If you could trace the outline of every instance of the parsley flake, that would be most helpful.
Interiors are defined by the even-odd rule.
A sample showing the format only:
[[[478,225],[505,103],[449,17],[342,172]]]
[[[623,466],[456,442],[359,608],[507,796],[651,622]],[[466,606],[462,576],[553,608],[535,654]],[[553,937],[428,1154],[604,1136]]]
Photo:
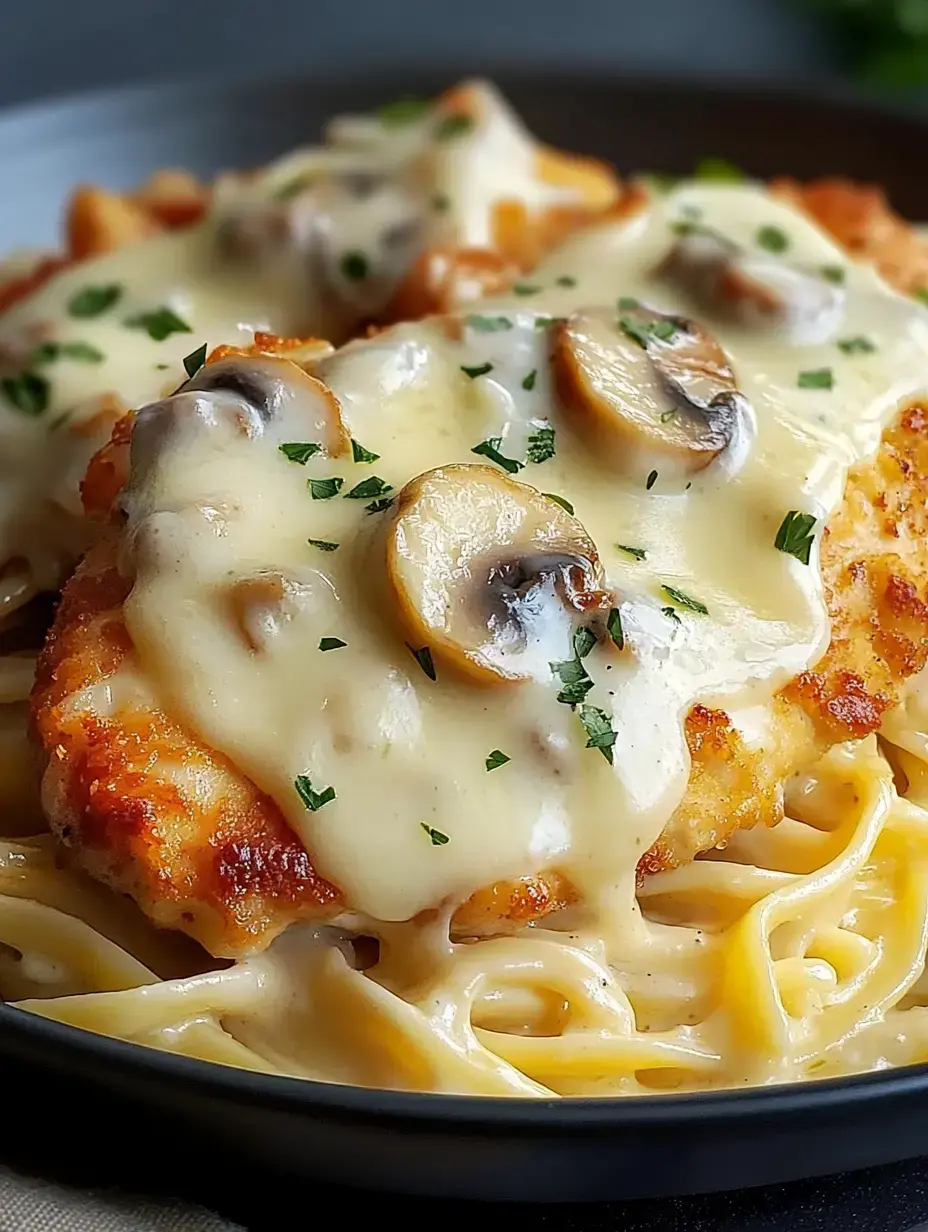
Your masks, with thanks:
[[[625,644],[625,640],[620,611],[618,608],[612,608],[607,619],[607,630],[611,639],[618,649],[622,650]]]
[[[844,353],[849,355],[871,353],[877,349],[875,344],[866,336],[859,335],[840,340],[837,343],[838,348]]]
[[[492,371],[494,366],[490,363],[486,363],[476,366],[467,366],[461,365],[461,371],[471,379],[475,379]]]
[[[559,662],[553,662],[549,664],[552,671],[560,680],[564,687],[557,694],[557,701],[573,706],[582,703],[589,691],[593,688],[594,684],[586,671],[580,658],[575,658]]]
[[[103,352],[91,344],[81,341],[70,342],[49,342],[38,346],[32,356],[32,362],[39,365],[65,358],[78,362],[95,363],[102,362],[105,357]]]
[[[775,538],[775,547],[781,551],[791,555],[805,565],[809,564],[811,550],[814,539],[816,519],[813,515],[792,510],[785,515]]]
[[[365,279],[369,272],[369,264],[367,256],[363,252],[356,250],[351,250],[343,254],[340,263],[341,271],[344,277],[350,281],[359,281]]]
[[[477,332],[496,332],[513,329],[513,323],[510,319],[504,316],[486,316],[478,314],[470,314],[465,319],[466,324]]]
[[[622,296],[617,300],[617,306],[619,311],[629,311],[637,309],[641,307],[640,301],[634,297]]]
[[[356,463],[371,463],[379,459],[381,456],[366,449],[358,442],[352,438],[351,443],[352,447],[353,461]]]
[[[372,497],[380,497],[393,490],[393,485],[374,475],[360,482],[344,495],[348,499],[366,499]]]
[[[22,413],[31,417],[39,416],[47,409],[50,395],[50,384],[45,378],[37,373],[28,370],[11,377],[3,378],[0,382],[0,388],[8,401]]]
[[[658,473],[656,470],[652,470],[649,474],[646,481],[646,490],[651,490],[658,477]]]
[[[451,199],[446,193],[438,192],[433,195],[431,199],[432,208],[437,212],[445,212],[451,207]]]
[[[407,643],[407,647],[415,659],[426,676],[433,681],[437,680],[436,670],[434,665],[430,648],[426,646],[417,650]]]
[[[694,178],[705,181],[734,183],[743,182],[746,178],[745,173],[734,164],[725,158],[714,156],[708,156],[701,159],[694,170]]]
[[[676,610],[670,606],[666,606],[661,609],[662,613],[667,617],[678,624],[683,624]]]
[[[311,173],[302,173],[288,180],[275,190],[273,195],[275,200],[281,203],[286,203],[294,199],[314,184],[317,177]]]
[[[485,765],[488,772],[500,767],[509,762],[511,758],[500,750],[497,749],[492,751],[485,761]]]
[[[660,319],[653,321],[645,321],[630,317],[624,316],[619,319],[618,324],[623,333],[645,350],[651,340],[666,342],[672,341],[678,331],[679,327],[675,321],[668,319]]]
[[[497,464],[510,474],[518,473],[525,466],[522,462],[505,456],[499,452],[502,441],[502,437],[494,437],[484,441],[472,448],[471,452],[477,455],[486,457]]]
[[[798,388],[807,389],[818,389],[831,390],[834,384],[833,371],[827,367],[819,369],[802,371],[798,374],[797,383]]]
[[[845,267],[836,265],[827,265],[820,268],[819,273],[824,280],[835,285],[844,285],[846,278],[846,271]]]
[[[608,715],[600,708],[589,705],[583,705],[580,712],[580,719],[586,731],[588,737],[585,748],[598,748],[609,764],[613,765],[613,749],[617,736],[611,725]]]
[[[574,515],[574,506],[566,499],[554,493],[542,493],[543,496],[562,507],[569,515]]]
[[[699,614],[708,615],[709,613],[707,606],[700,601],[688,595],[676,588],[669,585],[665,584],[660,588],[671,600],[679,606]]]
[[[103,285],[91,285],[74,294],[69,300],[67,306],[68,313],[73,317],[82,318],[91,318],[100,315],[114,305],[121,297],[123,293],[122,285],[114,283]]]
[[[536,294],[542,290],[541,286],[537,285],[521,283],[515,283],[511,289],[514,294],[520,296],[528,296]]]
[[[441,141],[451,140],[463,135],[473,127],[475,121],[469,116],[461,113],[444,116],[435,127],[435,137]]]
[[[377,113],[379,120],[385,125],[391,127],[399,127],[423,118],[431,106],[428,100],[417,97],[409,96],[396,99],[380,107]]]
[[[346,642],[336,637],[323,637],[319,643],[318,649],[324,652],[348,646]]]
[[[345,481],[340,476],[324,479],[309,479],[307,483],[311,491],[312,500],[323,500],[330,499],[338,494]]]
[[[277,449],[290,461],[304,466],[308,459],[321,451],[322,446],[314,442],[291,442],[280,444]]]
[[[595,634],[590,628],[580,626],[576,629],[573,638],[573,644],[575,656],[578,659],[585,658],[597,643],[597,639]]]
[[[334,552],[339,546],[338,542],[320,540],[311,538],[307,540],[309,545],[316,547],[325,552]]]
[[[787,250],[789,246],[789,239],[787,234],[780,228],[769,224],[758,229],[755,237],[757,245],[768,252],[779,254]]]
[[[174,333],[192,333],[190,326],[168,307],[162,306],[151,311],[138,314],[124,320],[123,324],[126,328],[144,330],[153,341],[161,342]]]
[[[183,358],[183,365],[188,377],[192,379],[205,363],[207,351],[207,344],[203,343],[200,347]]]
[[[521,383],[522,388],[527,391],[533,390],[535,386],[537,374],[537,369],[532,369],[523,379]]]
[[[913,298],[924,304],[928,305],[928,286],[920,286],[911,293]]]
[[[324,788],[322,792],[317,793],[313,788],[309,776],[302,774],[296,777],[294,784],[297,792],[305,806],[313,813],[336,798],[336,792],[332,786]]]
[[[369,514],[375,514],[384,511],[392,506],[395,501],[395,497],[386,497],[376,500],[365,506],[365,511]]]
[[[575,277],[568,275],[561,275],[556,280],[556,285],[567,288],[575,287],[577,284],[577,280]]]
[[[542,463],[555,456],[555,429],[551,427],[542,427],[528,437],[527,454],[527,461],[531,463]]]
[[[420,826],[428,836],[433,846],[437,846],[446,845],[449,841],[449,836],[424,822],[420,822]]]
[[[641,548],[620,544],[616,543],[615,547],[619,550],[633,557],[638,561],[646,560],[647,555],[646,550]]]
[[[676,408],[671,408],[661,413],[660,422],[663,424],[670,422],[675,418],[678,412]]]

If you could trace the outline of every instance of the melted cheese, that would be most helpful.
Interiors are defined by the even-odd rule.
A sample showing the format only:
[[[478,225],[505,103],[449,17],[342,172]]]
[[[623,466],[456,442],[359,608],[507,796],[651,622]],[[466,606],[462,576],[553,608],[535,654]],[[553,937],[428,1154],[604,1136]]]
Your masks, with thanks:
[[[785,331],[716,321],[653,272],[673,244],[673,224],[698,212],[701,222],[753,251],[761,227],[778,227],[788,236],[788,262],[810,270],[845,264],[843,255],[806,220],[759,189],[689,185],[627,224],[610,224],[577,236],[531,277],[539,294],[485,305],[481,311],[511,320],[512,328],[455,330],[439,319],[399,326],[372,340],[352,343],[317,369],[336,396],[351,435],[381,457],[371,466],[319,453],[303,467],[288,461],[278,446],[311,438],[306,405],[292,398],[265,424],[232,394],[190,394],[151,413],[165,427],[150,448],[136,450],[128,507],[135,583],[125,614],[142,663],[167,705],[274,797],[325,875],[342,887],[352,908],[377,920],[404,920],[447,899],[454,903],[499,878],[556,865],[600,912],[614,952],[625,928],[637,929],[634,865],[659,834],[684,791],[689,767],[681,720],[694,701],[719,702],[743,720],[748,739],[763,741],[763,702],[797,672],[815,662],[827,644],[828,626],[815,553],[808,567],[773,546],[777,528],[792,508],[826,518],[841,496],[847,466],[875,451],[882,426],[903,401],[928,389],[928,314],[889,291],[870,270],[849,265],[832,335],[802,347]],[[623,654],[600,645],[584,662],[596,685],[587,700],[607,711],[617,735],[612,766],[591,747],[573,710],[555,700],[560,683],[543,667],[527,682],[486,689],[461,681],[438,660],[438,681],[427,680],[402,641],[385,587],[384,536],[391,513],[372,514],[346,493],[373,472],[397,489],[428,468],[473,461],[475,444],[499,436],[503,455],[522,459],[529,434],[548,423],[556,429],[557,456],[520,472],[519,479],[567,499],[599,549],[609,586],[617,594],[628,644]],[[549,373],[550,328],[538,328],[537,313],[564,314],[579,306],[610,306],[624,296],[699,318],[722,342],[754,414],[746,448],[704,470],[686,489],[658,478],[649,490],[622,477],[579,431],[552,391]],[[307,810],[293,784],[302,774],[337,797],[314,812]],[[307,479],[342,478],[341,495],[312,500]],[[800,388],[799,372],[831,368],[834,389]],[[279,598],[241,589],[244,579],[280,577]],[[708,615],[672,606],[667,584],[706,604]],[[861,334],[875,343],[872,352],[846,355],[836,343]],[[544,653],[559,661],[572,654],[566,630]],[[484,758],[501,748],[512,761],[488,774]],[[490,363],[493,371],[472,379],[461,369]],[[348,644],[326,653],[318,646],[330,636]],[[323,553],[310,539],[338,542],[338,551]],[[426,826],[448,836],[447,844],[432,845]],[[640,563],[614,545],[645,549]]]

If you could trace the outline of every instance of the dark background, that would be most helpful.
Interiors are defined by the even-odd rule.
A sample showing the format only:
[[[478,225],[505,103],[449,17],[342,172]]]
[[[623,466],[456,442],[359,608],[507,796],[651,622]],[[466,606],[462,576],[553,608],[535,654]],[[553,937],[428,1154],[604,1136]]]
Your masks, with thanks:
[[[352,73],[427,63],[434,69],[490,71],[495,67],[549,66],[623,70],[755,82],[827,80],[836,76],[830,44],[820,27],[786,0],[0,0],[0,105],[96,87],[177,76],[306,72],[329,73],[334,62]]]

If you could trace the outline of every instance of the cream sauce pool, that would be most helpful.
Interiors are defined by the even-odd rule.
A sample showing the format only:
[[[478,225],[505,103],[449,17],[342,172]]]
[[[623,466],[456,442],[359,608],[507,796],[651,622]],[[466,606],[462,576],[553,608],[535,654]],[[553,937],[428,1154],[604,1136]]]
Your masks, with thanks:
[[[791,509],[815,515],[818,527],[840,499],[848,466],[875,451],[882,427],[903,401],[928,389],[928,313],[888,290],[871,270],[854,265],[807,220],[754,187],[684,186],[629,222],[604,225],[576,236],[530,277],[532,291],[484,305],[457,329],[440,319],[398,326],[371,340],[351,343],[315,370],[337,399],[348,431],[377,461],[361,462],[320,450],[303,463],[289,460],[281,445],[321,442],[324,399],[279,397],[269,418],[231,392],[188,393],[145,414],[148,425],[134,446],[127,567],[136,575],[126,614],[141,668],[167,706],[274,798],[326,877],[341,885],[352,907],[375,920],[398,921],[506,877],[556,866],[611,920],[610,936],[635,925],[634,868],[683,796],[689,768],[681,720],[695,700],[746,715],[825,650],[828,627],[815,547],[808,565],[774,546],[779,526]],[[612,765],[592,747],[574,709],[556,699],[562,683],[550,669],[522,682],[486,687],[462,679],[435,654],[436,681],[429,678],[404,643],[386,576],[385,539],[396,509],[370,511],[350,490],[376,475],[394,493],[430,467],[487,462],[473,447],[496,437],[501,456],[524,461],[533,435],[554,428],[555,456],[525,465],[515,478],[569,502],[596,546],[622,619],[626,649],[602,641],[582,661],[594,684],[586,700],[606,712],[616,736]],[[743,444],[688,481],[630,479],[588,439],[551,385],[552,318],[586,305],[614,310],[619,298],[696,318],[722,343],[750,409]],[[799,345],[794,324],[734,324],[702,308],[655,270],[692,220],[769,264],[786,263],[816,278],[838,266],[843,281],[828,328],[812,345]],[[566,632],[550,654],[559,662],[573,653]],[[495,770],[485,768],[494,749],[511,759]]]

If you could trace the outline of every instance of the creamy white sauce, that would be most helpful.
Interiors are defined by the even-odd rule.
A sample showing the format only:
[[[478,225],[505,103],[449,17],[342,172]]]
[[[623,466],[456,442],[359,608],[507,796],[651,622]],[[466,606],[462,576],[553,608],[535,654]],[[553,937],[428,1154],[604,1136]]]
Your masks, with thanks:
[[[440,320],[399,326],[372,340],[352,343],[317,369],[339,401],[350,435],[381,457],[369,466],[319,454],[300,467],[282,456],[280,443],[306,440],[318,404],[292,399],[265,426],[232,394],[189,395],[158,412],[169,430],[137,454],[128,506],[135,585],[125,611],[142,666],[167,705],[275,799],[325,875],[342,887],[352,908],[377,920],[402,920],[446,900],[457,902],[499,878],[556,866],[603,912],[603,929],[621,949],[620,926],[635,925],[634,868],[683,795],[689,767],[681,720],[695,700],[746,712],[745,737],[763,739],[757,708],[798,671],[814,663],[827,645],[828,625],[815,550],[808,567],[773,546],[783,515],[794,508],[825,519],[841,497],[847,466],[875,451],[882,427],[901,403],[928,388],[928,313],[888,290],[871,270],[853,265],[805,219],[757,188],[689,186],[654,204],[646,215],[579,234],[531,277],[541,292],[483,305],[481,313],[506,316],[513,328],[485,332],[466,326],[459,337]],[[557,456],[525,468],[517,479],[569,500],[595,544],[620,605],[628,646],[622,654],[602,644],[583,661],[596,686],[586,700],[608,712],[617,735],[613,767],[586,743],[577,715],[557,700],[554,674],[490,689],[459,680],[436,655],[437,682],[427,680],[404,644],[386,587],[384,535],[393,513],[371,514],[344,493],[374,473],[398,488],[431,467],[480,462],[472,446],[499,435],[503,455],[524,459],[527,437],[542,423],[556,428]],[[721,341],[755,415],[749,442],[737,459],[721,459],[682,488],[658,479],[649,490],[628,480],[584,437],[554,394],[548,375],[549,329],[535,329],[535,313],[565,314],[580,306],[613,306],[620,296],[695,317]],[[802,347],[771,326],[744,327],[718,320],[653,272],[674,241],[671,224],[698,211],[701,222],[771,261],[784,260],[803,268],[846,267],[844,303],[831,336]],[[283,599],[256,600],[243,621],[237,583],[267,572],[286,580]],[[337,797],[314,812],[306,809],[293,784],[302,773]],[[779,227],[789,241],[782,259],[756,249],[758,230]],[[676,587],[709,609],[669,616],[665,585]],[[307,479],[344,478],[340,496],[313,501]],[[798,374],[832,369],[834,389],[799,388]],[[875,345],[869,353],[845,354],[836,342],[861,334]],[[495,748],[512,760],[489,774],[483,762]],[[486,363],[493,371],[472,381],[460,368]],[[644,548],[647,560],[635,561],[615,544]],[[322,653],[323,637],[344,639],[346,647]],[[340,544],[331,554],[307,544],[311,538]],[[432,845],[424,826],[448,836],[447,844]],[[567,637],[556,658],[571,657]]]

